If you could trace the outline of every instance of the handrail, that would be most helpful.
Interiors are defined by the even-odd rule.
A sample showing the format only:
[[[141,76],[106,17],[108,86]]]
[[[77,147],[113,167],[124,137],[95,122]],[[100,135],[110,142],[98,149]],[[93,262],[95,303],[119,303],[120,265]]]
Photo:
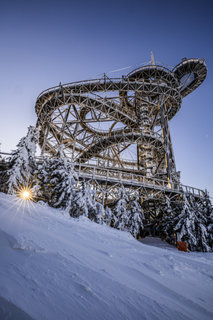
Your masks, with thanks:
[[[166,71],[168,74],[173,75],[171,70],[168,68],[160,65],[156,65],[148,64],[150,65],[145,65],[137,68],[131,71],[131,72],[127,74],[127,77],[131,77],[130,76],[138,71],[149,69],[158,69],[164,71]]]
[[[146,187],[150,187],[152,186],[161,189],[173,192],[181,192],[181,191],[202,197],[205,193],[204,190],[181,184],[175,183],[171,183],[171,187],[166,180],[151,177],[147,177],[139,173],[128,172],[124,172],[118,169],[114,169],[102,167],[95,165],[87,164],[83,163],[73,162],[73,166],[76,167],[76,171],[77,171],[79,175],[90,176],[94,179],[102,178],[106,178],[106,181],[110,181],[128,182],[132,181],[132,184],[144,185]],[[36,160],[41,161],[45,158],[37,155]],[[84,168],[91,170],[93,172],[87,172],[83,171]],[[11,155],[10,153],[0,152],[0,154],[7,155]]]
[[[100,78],[88,80],[85,80],[76,82],[72,82],[58,85],[58,86],[51,87],[41,92],[38,96],[36,100],[36,101],[42,96],[45,94],[53,92],[56,90],[63,88],[72,87],[74,88],[75,86],[82,85],[82,86],[88,84],[109,83],[113,82],[114,84],[122,82],[127,83],[138,83],[139,86],[140,84],[141,86],[142,82],[149,84],[151,82],[146,80],[146,81],[142,79],[139,81],[136,80],[132,81],[131,79],[131,81],[126,77],[122,77],[124,78]],[[160,83],[157,85],[160,87],[164,87],[166,86]],[[175,90],[174,87],[173,90]]]
[[[205,60],[203,57],[202,59],[196,58],[189,58],[191,59],[184,60],[182,61],[172,69],[173,74],[181,65],[189,64],[187,63],[193,62],[197,62],[202,63],[205,67],[206,65]]]
[[[76,81],[68,83],[62,84],[57,85],[59,86],[54,86],[47,89],[43,91],[38,95],[37,100],[43,95],[46,93],[53,91],[60,88],[82,84],[82,85],[87,83],[102,82],[100,81],[106,82],[119,80],[120,81],[123,77],[123,80],[127,81],[128,77],[131,73],[141,69],[148,68],[146,67],[155,68],[159,68],[160,70],[164,70],[171,74],[175,71],[182,65],[186,64],[193,61],[195,62],[199,62],[206,66],[204,59],[191,58],[184,61],[182,61],[171,70],[170,69],[160,65],[156,65],[154,66],[149,64],[149,65],[142,66],[137,68],[131,72],[127,75],[122,77],[113,78],[107,77],[90,79],[82,81]]]
[[[78,167],[78,172],[80,173],[81,172],[80,168],[85,167],[83,168],[88,168],[92,169],[92,172],[97,178],[101,176],[101,177],[105,176],[108,177],[110,172],[115,174],[117,173],[118,174],[120,179],[117,178],[118,180],[129,181],[129,180],[141,182],[150,186],[151,185],[161,187],[168,190],[179,191],[183,190],[183,191],[192,193],[192,194],[201,196],[206,193],[201,189],[196,188],[189,186],[184,185],[175,183],[172,183],[172,187],[169,186],[167,181],[166,180],[149,177],[144,176],[144,175],[126,172],[125,172],[115,169],[104,168],[93,165],[93,166],[87,164],[75,163],[74,165]],[[102,173],[102,174],[98,173],[97,171],[102,172]],[[103,173],[103,172],[107,172],[104,176]],[[83,174],[91,174],[89,173],[83,172],[85,173]],[[131,177],[131,180],[130,178],[128,179],[127,177]]]
[[[58,86],[51,87],[47,89],[42,91],[38,96],[36,100],[38,100],[41,96],[45,94],[56,90],[57,89],[61,88],[65,88],[69,86],[73,86],[81,84],[84,85],[82,84],[90,83],[101,82],[101,80],[106,81],[106,79],[104,78],[95,78],[95,79],[76,81],[68,83],[58,85]],[[120,80],[120,78],[110,78],[110,80]]]

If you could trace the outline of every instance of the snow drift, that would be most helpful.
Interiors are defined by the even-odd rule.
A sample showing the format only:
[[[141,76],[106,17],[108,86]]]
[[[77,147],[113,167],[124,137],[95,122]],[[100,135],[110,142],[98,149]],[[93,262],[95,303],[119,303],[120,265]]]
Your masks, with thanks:
[[[65,215],[59,210],[37,204],[30,205],[25,207],[16,201],[14,196],[0,195],[0,319],[47,319],[56,320],[71,319],[75,320],[102,319],[134,319],[138,320],[147,319],[185,319],[213,319],[212,295],[213,291],[213,257],[211,253],[189,253],[179,252],[174,248],[161,248],[144,244],[134,239],[130,234],[91,222],[87,218],[81,217],[77,220]]]

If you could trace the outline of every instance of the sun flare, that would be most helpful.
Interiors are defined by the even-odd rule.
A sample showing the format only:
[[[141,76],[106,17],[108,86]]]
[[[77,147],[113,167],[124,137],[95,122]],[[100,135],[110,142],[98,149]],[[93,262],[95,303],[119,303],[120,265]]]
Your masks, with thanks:
[[[25,188],[21,189],[18,193],[19,198],[20,198],[24,200],[32,200],[33,198],[33,193],[31,189],[29,188]]]

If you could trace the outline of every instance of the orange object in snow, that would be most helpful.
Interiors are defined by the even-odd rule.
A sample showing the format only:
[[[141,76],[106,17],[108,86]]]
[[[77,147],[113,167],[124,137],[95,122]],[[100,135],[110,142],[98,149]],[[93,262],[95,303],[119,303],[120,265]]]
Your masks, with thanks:
[[[177,248],[180,252],[181,251],[187,252],[188,251],[187,248],[187,243],[183,241],[177,241]]]

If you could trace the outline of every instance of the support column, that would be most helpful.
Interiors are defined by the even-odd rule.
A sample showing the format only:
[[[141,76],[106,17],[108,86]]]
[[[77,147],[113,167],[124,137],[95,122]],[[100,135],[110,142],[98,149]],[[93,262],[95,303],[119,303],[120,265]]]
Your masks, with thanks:
[[[163,101],[163,97],[159,97],[159,105],[160,113],[161,125],[162,137],[165,148],[165,162],[167,174],[167,179],[169,188],[171,188],[172,179],[171,172],[171,164],[170,162],[171,156],[169,143],[169,139],[168,134],[169,136],[168,127],[168,120],[165,116],[165,113]]]
[[[138,167],[139,171],[143,168],[145,176],[150,176],[152,173],[153,165],[154,167],[153,160],[153,147],[149,144],[144,142],[144,143],[139,142],[137,145]],[[148,102],[142,101],[141,103],[142,97],[138,97],[138,99],[136,99],[136,105],[139,122],[140,126],[141,134],[141,139],[144,135],[148,136],[151,135],[151,120],[149,116],[149,106]]]
[[[44,154],[47,141],[47,139],[49,132],[49,125],[45,128],[44,139],[43,137],[43,142],[41,150],[41,156],[43,156],[43,154]]]

